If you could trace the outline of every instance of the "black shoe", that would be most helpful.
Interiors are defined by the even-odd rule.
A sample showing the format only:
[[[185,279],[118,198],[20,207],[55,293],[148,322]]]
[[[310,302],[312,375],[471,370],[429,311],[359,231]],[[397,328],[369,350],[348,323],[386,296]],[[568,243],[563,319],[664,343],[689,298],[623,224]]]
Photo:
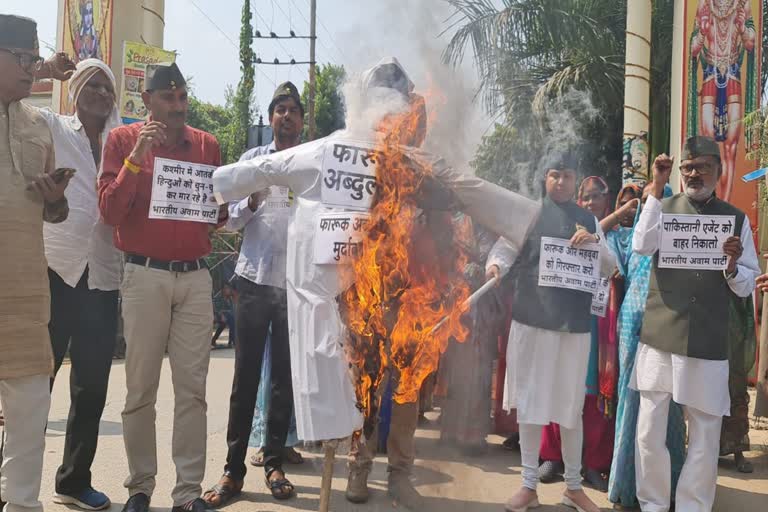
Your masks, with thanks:
[[[608,476],[605,474],[593,469],[587,469],[584,473],[584,480],[588,486],[596,490],[604,493],[608,493]]]
[[[149,510],[150,498],[146,494],[142,493],[137,493],[129,498],[129,499],[123,507],[122,512],[148,512]]]
[[[208,505],[202,498],[198,498],[183,505],[173,507],[171,512],[206,512],[208,509]]]

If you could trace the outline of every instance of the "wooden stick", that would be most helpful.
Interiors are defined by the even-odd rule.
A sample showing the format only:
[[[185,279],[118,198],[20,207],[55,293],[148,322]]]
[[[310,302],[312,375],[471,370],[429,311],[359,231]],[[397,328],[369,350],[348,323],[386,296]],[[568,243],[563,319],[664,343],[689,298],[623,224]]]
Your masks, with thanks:
[[[321,486],[319,508],[319,512],[328,512],[330,503],[335,456],[338,445],[338,441],[327,441],[323,443],[325,455],[324,459]]]

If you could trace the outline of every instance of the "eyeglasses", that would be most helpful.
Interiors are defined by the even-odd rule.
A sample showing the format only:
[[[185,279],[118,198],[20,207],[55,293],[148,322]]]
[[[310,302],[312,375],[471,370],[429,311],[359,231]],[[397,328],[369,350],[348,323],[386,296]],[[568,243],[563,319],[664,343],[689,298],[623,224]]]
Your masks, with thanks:
[[[22,69],[28,72],[31,71],[40,71],[45,60],[43,57],[29,53],[16,52],[6,48],[0,48],[0,51],[11,54],[16,57],[19,65]]]
[[[680,173],[684,176],[688,177],[692,175],[695,170],[700,176],[706,176],[715,173],[715,167],[708,163],[699,163],[697,164],[686,164],[680,166]]]

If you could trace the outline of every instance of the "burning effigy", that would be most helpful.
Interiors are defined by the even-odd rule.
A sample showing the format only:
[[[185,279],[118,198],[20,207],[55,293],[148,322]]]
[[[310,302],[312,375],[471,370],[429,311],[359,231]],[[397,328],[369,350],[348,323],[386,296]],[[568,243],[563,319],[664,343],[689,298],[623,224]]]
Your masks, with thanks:
[[[219,202],[235,201],[271,186],[288,186],[294,193],[287,247],[287,287],[294,402],[298,434],[304,441],[328,441],[348,438],[365,427],[369,431],[375,426],[379,385],[393,374],[396,378],[395,402],[414,402],[423,379],[437,368],[439,357],[451,337],[461,340],[467,333],[460,320],[469,302],[469,288],[461,277],[462,251],[453,238],[459,236],[443,212],[460,211],[520,248],[540,208],[538,203],[450,167],[444,160],[417,148],[426,133],[424,99],[412,93],[414,86],[396,59],[386,59],[363,75],[360,91],[364,108],[348,115],[361,117],[348,124],[354,128],[284,151],[223,167],[214,172],[215,194]]]

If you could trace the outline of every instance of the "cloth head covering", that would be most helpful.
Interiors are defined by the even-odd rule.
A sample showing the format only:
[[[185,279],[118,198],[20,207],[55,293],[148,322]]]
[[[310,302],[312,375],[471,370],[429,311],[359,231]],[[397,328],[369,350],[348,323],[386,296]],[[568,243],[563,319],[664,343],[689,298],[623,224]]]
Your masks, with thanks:
[[[37,50],[39,47],[37,33],[37,25],[35,21],[29,18],[12,15],[0,14],[0,47],[7,48],[14,48],[32,50]]]
[[[622,199],[628,194],[632,195],[631,199],[642,199],[643,189],[640,185],[636,184],[626,184],[620,191],[617,196],[615,205],[615,209],[620,208]]]
[[[719,161],[721,158],[720,149],[718,143],[712,138],[701,136],[695,136],[687,139],[683,147],[682,154],[682,160],[689,160],[704,156],[711,156],[716,157]]]
[[[601,193],[607,196],[609,192],[609,188],[606,182],[602,177],[596,176],[589,176],[582,181],[577,192],[577,204],[581,207],[585,207],[581,199],[584,189],[591,183],[595,183],[599,189]],[[604,218],[611,210],[610,204],[606,200],[606,207],[600,219]]]
[[[145,91],[164,90],[173,90],[179,87],[186,87],[186,82],[181,72],[176,63],[172,63],[168,65],[159,64],[153,65],[148,65],[146,70]]]
[[[286,98],[293,98],[301,110],[303,116],[304,112],[304,108],[301,102],[301,97],[296,86],[292,82],[288,81],[279,85],[275,91],[270,104],[269,103],[268,111],[271,116],[274,111],[274,108],[279,101]]]
[[[385,57],[373,67],[363,73],[362,78],[362,87],[364,93],[377,89],[389,89],[399,92],[406,100],[415,88],[415,86],[402,66],[395,57]]]
[[[69,97],[73,105],[77,105],[78,98],[82,90],[92,77],[100,71],[104,73],[110,81],[114,90],[116,91],[116,82],[114,74],[108,65],[99,59],[91,58],[79,62],[76,66],[76,70],[69,81]]]

